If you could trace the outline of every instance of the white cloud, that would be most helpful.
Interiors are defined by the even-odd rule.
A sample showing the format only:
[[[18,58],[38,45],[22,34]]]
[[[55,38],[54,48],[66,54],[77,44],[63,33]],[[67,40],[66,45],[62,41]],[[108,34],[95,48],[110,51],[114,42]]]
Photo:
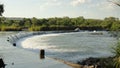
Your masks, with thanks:
[[[57,0],[50,0],[52,1],[48,0],[46,2],[42,3],[42,6],[41,4],[40,9],[43,9],[41,10],[46,9],[52,7],[60,6],[61,4],[62,3]]]
[[[82,4],[83,4],[90,1],[91,0],[72,0],[71,4],[72,6],[76,6]]]

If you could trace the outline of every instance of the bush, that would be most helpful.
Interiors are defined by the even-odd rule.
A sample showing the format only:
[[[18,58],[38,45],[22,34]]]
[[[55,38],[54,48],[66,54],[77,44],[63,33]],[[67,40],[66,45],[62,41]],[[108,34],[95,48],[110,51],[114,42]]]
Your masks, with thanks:
[[[115,56],[114,60],[114,64],[115,68],[120,68],[120,42],[118,42],[116,47],[114,49]]]
[[[0,31],[21,31],[22,29],[18,27],[3,27],[5,28],[1,28]]]

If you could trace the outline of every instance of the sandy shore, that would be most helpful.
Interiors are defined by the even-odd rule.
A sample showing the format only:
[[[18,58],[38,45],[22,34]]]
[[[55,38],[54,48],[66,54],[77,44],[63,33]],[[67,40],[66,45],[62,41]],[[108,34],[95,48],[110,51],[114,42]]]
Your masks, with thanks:
[[[55,60],[61,62],[70,66],[74,68],[82,68],[82,65],[73,63],[71,62],[69,62],[62,60],[56,58],[52,58]]]

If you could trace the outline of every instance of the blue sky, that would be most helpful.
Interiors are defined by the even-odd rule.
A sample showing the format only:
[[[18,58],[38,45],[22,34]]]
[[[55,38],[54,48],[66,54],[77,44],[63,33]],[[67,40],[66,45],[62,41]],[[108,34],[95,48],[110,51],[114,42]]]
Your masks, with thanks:
[[[120,7],[119,7],[116,5],[112,3],[107,0],[0,0],[0,3],[3,3],[5,7],[5,11],[3,15],[3,16],[8,17],[20,17],[33,18],[31,17],[41,18],[58,17],[62,17],[66,16],[71,17],[75,17],[82,16],[86,18],[90,18],[103,19],[103,18],[111,16],[120,18]]]

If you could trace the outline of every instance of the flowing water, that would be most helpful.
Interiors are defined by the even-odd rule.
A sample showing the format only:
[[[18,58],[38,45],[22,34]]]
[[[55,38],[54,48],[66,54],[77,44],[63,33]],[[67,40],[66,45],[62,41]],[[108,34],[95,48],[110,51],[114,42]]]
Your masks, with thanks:
[[[112,47],[113,47],[116,41],[116,39],[115,38],[110,36],[111,35],[107,33],[109,32],[101,31],[99,32],[81,32],[65,33],[49,34],[39,35],[26,38],[22,39],[18,41],[19,47],[20,47],[30,50],[34,51],[38,53],[39,53],[40,48],[41,49],[45,49],[46,53],[46,56],[54,58],[61,59],[67,61],[73,62],[77,63],[75,62],[85,59],[89,57],[106,57],[111,56],[113,55],[112,51]]]

